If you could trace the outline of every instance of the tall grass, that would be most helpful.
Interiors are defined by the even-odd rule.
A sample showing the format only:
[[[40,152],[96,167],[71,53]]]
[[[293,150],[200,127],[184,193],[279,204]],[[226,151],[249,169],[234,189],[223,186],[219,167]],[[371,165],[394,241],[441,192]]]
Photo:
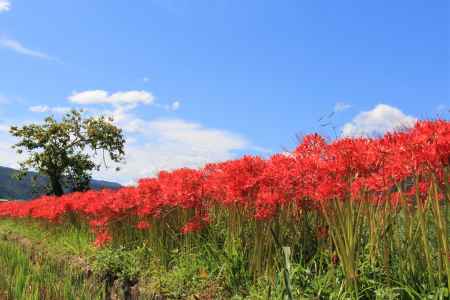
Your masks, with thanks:
[[[96,282],[86,279],[82,273],[73,269],[68,265],[63,264],[52,261],[49,257],[42,257],[32,253],[28,253],[20,247],[10,242],[0,241],[0,291],[3,292],[6,299],[17,300],[35,300],[46,299],[50,300],[71,299],[103,299]]]
[[[158,289],[168,292],[183,289],[189,279],[166,280],[174,271],[180,279],[180,266],[198,287],[206,283],[200,279],[207,274],[207,280],[220,283],[224,297],[238,296],[262,299],[282,297],[288,289],[296,298],[318,297],[325,299],[392,299],[421,299],[425,296],[443,300],[449,295],[449,235],[450,218],[449,185],[442,192],[434,182],[424,197],[407,198],[400,188],[384,195],[381,201],[375,203],[367,201],[365,193],[360,193],[360,198],[336,199],[317,210],[280,208],[270,222],[262,222],[248,216],[246,210],[213,208],[210,212],[211,224],[197,232],[184,235],[176,230],[191,217],[182,211],[173,210],[153,223],[150,230],[142,231],[128,225],[129,220],[113,224],[109,230],[114,233],[113,247],[143,245],[148,249],[148,259],[154,263],[142,262],[143,273],[149,282],[159,281]],[[157,273],[145,270],[158,261],[161,267]],[[280,249],[290,249],[289,268],[286,267],[286,257]],[[400,195],[398,200],[392,199],[394,192]]]
[[[418,299],[429,296],[445,299],[450,292],[449,275],[449,250],[450,202],[441,198],[437,184],[433,183],[430,187],[425,198],[418,198],[413,202],[407,202],[404,198],[398,203],[389,198],[393,195],[386,194],[380,203],[370,203],[364,200],[364,195],[359,199],[338,200],[330,202],[322,210],[305,212],[301,217],[289,218],[289,214],[284,211],[269,224],[263,223],[247,218],[242,218],[236,213],[228,220],[229,212],[222,214],[220,210],[215,210],[213,217],[218,223],[198,234],[212,248],[238,256],[245,266],[249,278],[258,279],[267,278],[275,290],[276,283],[283,285],[283,281],[276,282],[275,278],[284,270],[282,255],[277,254],[277,245],[270,235],[270,230],[274,231],[281,246],[292,248],[292,269],[309,270],[313,276],[309,277],[309,294],[292,284],[298,296],[317,296],[321,294],[331,298],[338,290],[353,298],[374,299],[376,295],[390,292],[397,297],[408,299]],[[194,244],[193,248],[180,247],[177,256],[189,253],[196,249]],[[231,265],[236,264],[236,258],[223,260],[215,259],[217,264],[225,263]],[[328,236],[316,234],[323,228],[327,228]],[[233,269],[233,276],[242,272],[238,269]],[[445,193],[448,198],[449,190],[447,184]],[[294,283],[297,274],[292,274]]]

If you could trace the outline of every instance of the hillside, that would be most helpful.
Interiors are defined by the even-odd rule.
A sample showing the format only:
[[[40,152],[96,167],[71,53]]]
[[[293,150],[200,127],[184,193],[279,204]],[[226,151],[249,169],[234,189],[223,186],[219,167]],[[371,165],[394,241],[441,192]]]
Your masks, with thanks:
[[[31,199],[36,197],[43,193],[43,189],[46,185],[47,181],[46,177],[42,176],[38,176],[35,186],[33,188],[32,179],[35,173],[30,172],[26,177],[19,181],[13,178],[14,174],[17,170],[10,168],[0,166],[0,199]],[[95,189],[110,188],[114,189],[122,186],[120,184],[106,181],[96,180],[91,181],[91,188]]]

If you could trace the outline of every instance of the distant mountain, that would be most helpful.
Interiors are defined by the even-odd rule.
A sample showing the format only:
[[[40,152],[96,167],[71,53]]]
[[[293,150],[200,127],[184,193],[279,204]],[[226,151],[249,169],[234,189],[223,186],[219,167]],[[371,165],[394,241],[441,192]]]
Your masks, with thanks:
[[[39,175],[36,182],[33,187],[32,180],[33,176],[37,173],[30,172],[20,181],[14,178],[14,174],[18,171],[17,170],[0,166],[0,199],[22,199],[26,200],[31,199],[43,194],[43,190],[47,183],[47,178]],[[101,189],[105,188],[116,189],[121,187],[121,184],[106,181],[96,180],[91,180],[91,189]]]

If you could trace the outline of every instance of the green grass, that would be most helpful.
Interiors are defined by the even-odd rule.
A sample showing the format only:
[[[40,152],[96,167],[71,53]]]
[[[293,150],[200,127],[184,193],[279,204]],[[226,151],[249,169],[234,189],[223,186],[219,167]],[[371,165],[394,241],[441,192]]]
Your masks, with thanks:
[[[89,260],[95,253],[95,248],[93,245],[93,236],[86,226],[69,224],[69,223],[55,225],[40,223],[34,220],[18,220],[2,219],[0,222],[0,238],[2,235],[11,236],[16,235],[29,240],[35,245],[40,245],[53,256],[66,255],[79,256]]]
[[[19,300],[48,299],[46,300],[75,299],[102,299],[102,290],[96,282],[85,278],[84,274],[64,263],[54,261],[48,256],[41,256],[37,253],[30,252],[18,245],[10,242],[1,240],[0,243],[0,294],[0,298],[4,299]]]
[[[0,290],[6,299],[98,299],[102,299],[101,292],[103,291],[101,283],[94,280],[85,280],[84,271],[81,266],[73,265],[70,258],[82,258],[78,261],[85,261],[86,264],[91,263],[95,253],[95,249],[92,244],[92,234],[83,227],[70,225],[51,226],[42,224],[35,221],[0,219],[0,271]]]

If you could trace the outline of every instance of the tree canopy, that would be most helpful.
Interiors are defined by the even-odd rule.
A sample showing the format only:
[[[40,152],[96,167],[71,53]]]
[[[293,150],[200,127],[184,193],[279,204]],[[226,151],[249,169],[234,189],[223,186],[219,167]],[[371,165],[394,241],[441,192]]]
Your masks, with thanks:
[[[52,116],[47,117],[42,124],[31,124],[20,127],[14,126],[10,127],[10,133],[19,139],[18,143],[13,146],[19,153],[27,153],[27,159],[20,163],[22,174],[31,169],[49,178],[49,193],[59,196],[64,194],[64,188],[74,191],[83,191],[88,189],[93,170],[99,170],[103,163],[107,168],[107,161],[120,162],[124,159],[124,148],[125,140],[121,129],[113,124],[113,119],[104,116],[94,117],[85,117],[83,111],[71,110],[62,117],[59,121]]]

